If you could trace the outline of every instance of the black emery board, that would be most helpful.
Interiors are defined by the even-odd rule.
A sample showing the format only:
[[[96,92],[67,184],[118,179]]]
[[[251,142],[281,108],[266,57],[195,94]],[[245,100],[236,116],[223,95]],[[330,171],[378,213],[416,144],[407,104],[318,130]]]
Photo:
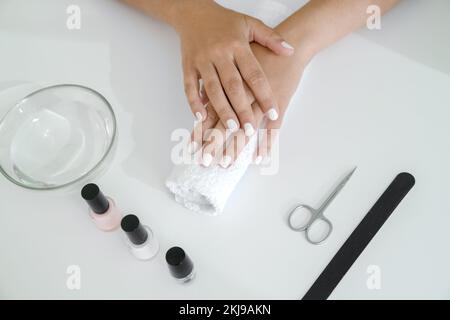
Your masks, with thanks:
[[[415,179],[410,173],[400,173],[393,181],[369,211],[339,250],[302,299],[303,300],[326,300],[330,295],[356,260],[405,196],[407,195],[415,183]]]

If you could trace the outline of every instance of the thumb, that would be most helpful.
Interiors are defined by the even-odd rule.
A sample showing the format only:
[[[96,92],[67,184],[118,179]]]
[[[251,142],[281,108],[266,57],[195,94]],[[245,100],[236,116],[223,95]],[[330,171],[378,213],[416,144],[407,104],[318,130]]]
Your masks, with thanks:
[[[252,40],[269,49],[275,53],[279,55],[289,56],[293,54],[295,50],[293,46],[288,43],[275,31],[260,21],[256,19],[249,19],[248,23],[251,30]]]

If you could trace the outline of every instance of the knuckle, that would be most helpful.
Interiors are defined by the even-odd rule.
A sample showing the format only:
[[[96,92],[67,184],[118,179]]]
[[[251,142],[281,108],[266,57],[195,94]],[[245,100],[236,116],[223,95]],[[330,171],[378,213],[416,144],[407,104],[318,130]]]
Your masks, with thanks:
[[[226,81],[225,87],[226,87],[230,94],[236,94],[240,92],[243,87],[241,78],[236,77],[232,77]]]
[[[224,53],[227,48],[226,44],[218,43],[209,48],[208,51],[207,56],[213,57],[214,58],[218,58],[223,57]]]
[[[207,58],[202,55],[199,55],[193,59],[194,61],[194,65],[197,66],[201,66],[207,64],[208,60]]]
[[[227,48],[239,49],[243,48],[243,45],[241,41],[237,40],[233,40],[228,43]]]
[[[213,97],[218,95],[220,93],[221,89],[221,87],[217,80],[209,80],[205,83],[205,87],[208,95],[213,96]]]
[[[253,86],[256,86],[264,84],[265,79],[264,74],[259,70],[255,69],[250,71],[247,77],[247,81]]]

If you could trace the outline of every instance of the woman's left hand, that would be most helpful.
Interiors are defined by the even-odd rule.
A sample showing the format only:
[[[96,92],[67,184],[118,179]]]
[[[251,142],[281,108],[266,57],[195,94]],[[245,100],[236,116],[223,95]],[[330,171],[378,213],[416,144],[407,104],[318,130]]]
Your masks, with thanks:
[[[246,98],[245,86],[248,87],[270,120],[277,120],[279,112],[274,95],[266,76],[251,49],[250,43],[257,42],[279,55],[288,56],[294,54],[294,49],[287,44],[280,35],[257,19],[225,8],[210,0],[185,0],[178,2],[173,11],[173,18],[169,20],[179,34],[181,42],[185,91],[193,114],[200,120],[204,120],[206,116],[206,111],[199,92],[199,79],[203,80],[204,87],[212,104],[210,108],[218,115],[223,125],[231,130],[245,129],[247,134],[252,134],[256,125],[252,109]]]
[[[252,44],[252,50],[266,74],[271,85],[279,106],[280,112],[280,117],[275,121],[266,122],[264,127],[266,129],[266,135],[259,144],[257,152],[255,155],[255,163],[260,163],[262,159],[268,157],[275,137],[283,121],[289,103],[299,84],[304,68],[311,58],[299,51],[293,56],[288,58],[277,56],[265,48],[257,44]],[[219,164],[223,167],[228,167],[238,156],[250,138],[246,136],[244,131],[240,130],[231,134],[221,122],[211,106],[211,102],[209,102],[208,118],[203,122],[197,124],[192,135],[191,150],[195,150],[202,146],[202,165],[207,166],[214,164]],[[252,107],[256,120],[259,126],[265,120],[258,103],[248,89],[247,91],[247,98]],[[214,139],[211,139],[211,129],[215,129]],[[238,142],[245,141],[244,144]]]

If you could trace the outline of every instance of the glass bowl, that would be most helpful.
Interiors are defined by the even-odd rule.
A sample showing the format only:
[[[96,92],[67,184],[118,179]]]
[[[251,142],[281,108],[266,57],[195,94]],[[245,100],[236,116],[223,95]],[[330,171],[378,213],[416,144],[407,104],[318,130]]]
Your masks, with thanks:
[[[63,84],[40,89],[30,94],[17,103],[4,117],[0,123],[0,170],[6,178],[18,185],[29,189],[44,190],[55,189],[65,187],[90,177],[101,168],[112,151],[115,141],[117,132],[115,115],[110,104],[101,94],[87,87],[76,85]]]

